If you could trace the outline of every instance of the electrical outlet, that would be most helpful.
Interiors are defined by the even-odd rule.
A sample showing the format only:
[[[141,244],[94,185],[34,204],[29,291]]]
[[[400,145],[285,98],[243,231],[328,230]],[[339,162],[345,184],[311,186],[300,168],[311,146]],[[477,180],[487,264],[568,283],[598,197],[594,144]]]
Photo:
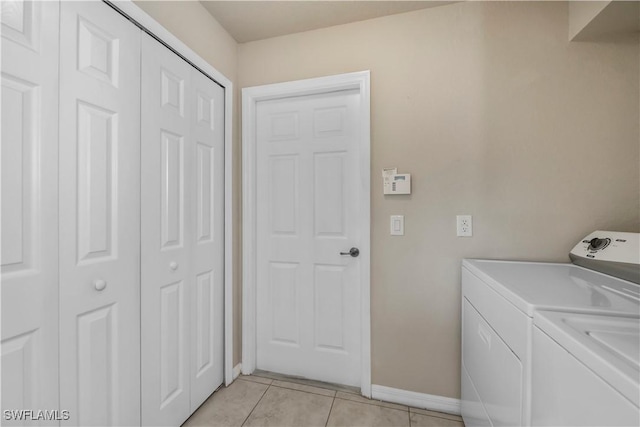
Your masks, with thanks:
[[[457,221],[457,237],[470,237],[473,235],[472,228],[472,215],[459,215],[456,217]]]

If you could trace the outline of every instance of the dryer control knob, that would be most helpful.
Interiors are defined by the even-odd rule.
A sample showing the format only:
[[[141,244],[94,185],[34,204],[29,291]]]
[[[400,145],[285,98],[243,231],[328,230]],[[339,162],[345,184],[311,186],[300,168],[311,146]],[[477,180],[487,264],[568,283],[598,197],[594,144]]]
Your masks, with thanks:
[[[603,247],[607,246],[608,242],[608,239],[593,238],[590,242],[589,249],[594,250],[602,249]]]

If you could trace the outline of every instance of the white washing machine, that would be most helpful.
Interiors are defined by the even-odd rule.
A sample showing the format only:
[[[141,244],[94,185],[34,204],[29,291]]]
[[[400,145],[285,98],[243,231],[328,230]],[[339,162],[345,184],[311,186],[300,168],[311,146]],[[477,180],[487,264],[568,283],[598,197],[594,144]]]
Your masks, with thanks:
[[[640,314],[640,285],[612,276],[618,266],[624,278],[635,279],[636,272],[640,275],[640,235],[633,233],[596,232],[577,245],[572,252],[572,258],[587,258],[583,265],[594,267],[588,261],[595,259],[598,267],[606,265],[607,274],[571,264],[481,260],[464,260],[462,267],[462,314],[461,413],[467,426],[483,425],[504,426],[532,425],[532,383],[534,315],[541,310],[548,311],[637,318]]]
[[[625,317],[542,311],[534,315],[532,370],[532,424],[550,426],[640,426],[640,319],[636,317]]]

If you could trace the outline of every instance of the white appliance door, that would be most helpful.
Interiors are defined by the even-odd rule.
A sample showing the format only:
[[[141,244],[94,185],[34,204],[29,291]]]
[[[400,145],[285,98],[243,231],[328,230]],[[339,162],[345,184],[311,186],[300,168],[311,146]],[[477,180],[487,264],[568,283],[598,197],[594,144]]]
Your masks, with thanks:
[[[58,409],[58,162],[58,24],[58,2],[2,1],[1,6],[1,54],[2,58],[1,97],[2,102],[1,189],[1,308],[1,363],[3,425],[23,425],[24,420],[7,419],[4,410],[44,409],[49,411]],[[47,419],[41,424],[52,424]]]
[[[359,245],[358,217],[359,183],[358,123],[359,99],[357,91],[341,91],[331,93],[259,102],[257,106],[257,329],[257,368],[265,370],[355,386],[360,386],[360,354],[361,350],[359,258],[339,254]]]
[[[140,423],[140,97],[140,30],[103,2],[61,2],[60,37],[60,263],[60,407],[71,411],[67,425],[136,425]]]
[[[191,274],[190,281],[193,290],[190,295],[191,331],[191,409],[192,413],[223,382],[224,364],[224,227],[224,89],[194,68],[191,68],[191,79],[193,90],[189,95],[189,100],[192,104],[191,124],[192,135],[195,145],[191,154],[194,158],[195,195],[192,199],[194,218],[191,230],[194,237]]]
[[[192,264],[191,250],[193,236],[192,201],[192,178],[194,174],[194,145],[190,135],[192,102],[190,98],[191,90],[191,66],[147,34],[143,34],[142,41],[142,167],[142,343],[142,425],[180,425],[190,415],[190,298],[192,285],[190,272]]]

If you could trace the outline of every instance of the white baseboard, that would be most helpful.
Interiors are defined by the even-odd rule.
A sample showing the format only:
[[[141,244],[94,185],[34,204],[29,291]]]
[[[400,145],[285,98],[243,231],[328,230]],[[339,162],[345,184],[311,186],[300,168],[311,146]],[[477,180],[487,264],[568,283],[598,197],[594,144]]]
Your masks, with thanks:
[[[241,372],[242,364],[240,363],[233,368],[233,380],[234,380],[239,376]]]
[[[429,410],[457,415],[460,415],[460,399],[451,398],[415,392],[378,385],[373,384],[372,387],[372,399],[380,400],[409,406]]]

